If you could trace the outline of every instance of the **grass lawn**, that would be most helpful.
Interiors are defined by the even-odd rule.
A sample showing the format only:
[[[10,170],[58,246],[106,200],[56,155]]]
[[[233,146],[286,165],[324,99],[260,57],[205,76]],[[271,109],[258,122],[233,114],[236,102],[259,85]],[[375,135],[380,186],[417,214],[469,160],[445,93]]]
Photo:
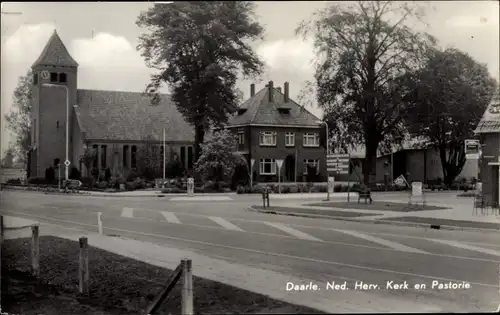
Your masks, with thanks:
[[[438,210],[444,210],[449,208],[427,205],[423,208],[421,204],[419,205],[409,206],[408,203],[400,203],[381,201],[376,201],[374,200],[372,204],[365,204],[363,200],[359,204],[356,202],[328,202],[322,203],[308,204],[309,206],[313,206],[329,208],[354,209],[352,210],[360,209],[364,210],[385,211],[393,211],[406,212],[415,211]]]
[[[65,314],[80,315],[87,314],[108,315],[141,314],[159,292],[163,289],[171,271],[89,246],[90,293],[87,297],[78,293],[78,268],[79,246],[77,242],[50,236],[40,236],[40,264],[41,276],[38,280],[29,275],[30,265],[29,259],[30,245],[29,238],[5,240],[2,246],[2,311],[12,314],[35,315],[61,315]],[[196,314],[224,314],[291,313],[308,313],[323,314],[315,310],[278,301],[262,295],[193,276],[194,306]],[[181,298],[180,291],[181,287],[180,282],[174,289],[163,307],[162,315],[180,313]]]

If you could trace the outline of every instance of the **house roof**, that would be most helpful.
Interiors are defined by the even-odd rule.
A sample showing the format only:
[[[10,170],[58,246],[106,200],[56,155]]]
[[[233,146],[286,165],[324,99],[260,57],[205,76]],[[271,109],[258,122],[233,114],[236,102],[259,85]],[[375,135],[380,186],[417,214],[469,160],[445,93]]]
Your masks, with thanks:
[[[81,129],[85,134],[85,139],[106,140],[140,141],[149,136],[154,140],[163,141],[163,128],[165,128],[166,142],[192,142],[194,138],[194,130],[184,119],[168,95],[162,94],[159,105],[151,105],[149,97],[137,92],[106,91],[98,90],[86,90],[78,89],[77,94],[77,101],[78,105],[75,109],[76,116]]]
[[[59,66],[78,67],[78,63],[72,58],[67,49],[63,43],[56,30],[55,29],[47,43],[42,52],[38,58],[31,67],[34,67],[39,65],[50,66]]]
[[[474,133],[496,133],[500,132],[500,89],[497,90],[486,110]]]
[[[290,125],[313,126],[318,126],[318,120],[320,119],[311,113],[294,101],[290,99],[285,103],[284,94],[277,89],[266,86],[242,104],[238,110],[247,110],[242,114],[237,113],[229,119],[228,125],[247,125],[252,124],[275,125]],[[289,108],[289,113],[280,112],[279,108]],[[269,97],[271,90],[273,94],[273,102],[270,102]]]

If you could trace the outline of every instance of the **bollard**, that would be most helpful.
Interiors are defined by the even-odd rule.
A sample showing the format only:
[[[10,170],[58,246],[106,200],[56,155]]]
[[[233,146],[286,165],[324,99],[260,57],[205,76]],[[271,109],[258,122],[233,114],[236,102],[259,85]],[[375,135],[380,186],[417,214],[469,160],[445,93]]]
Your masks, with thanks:
[[[192,276],[192,261],[189,259],[182,259],[182,275],[183,279],[182,290],[181,311],[183,315],[193,315],[193,299]]]
[[[88,293],[89,288],[88,281],[89,283],[88,262],[88,241],[86,237],[80,237],[79,240],[80,249],[79,264],[79,292],[84,294]]]
[[[31,253],[32,273],[35,277],[39,277],[40,273],[39,256],[39,227],[40,226],[36,225],[31,227],[32,231],[32,236]]]
[[[99,235],[103,235],[103,230],[102,217],[102,213],[100,212],[98,212],[98,229]]]

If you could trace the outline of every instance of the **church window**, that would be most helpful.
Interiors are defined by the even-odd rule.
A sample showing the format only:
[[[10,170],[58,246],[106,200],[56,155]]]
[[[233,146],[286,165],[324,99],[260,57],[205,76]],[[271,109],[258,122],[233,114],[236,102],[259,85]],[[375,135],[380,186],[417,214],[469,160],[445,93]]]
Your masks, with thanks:
[[[59,82],[64,83],[68,82],[67,81],[67,77],[66,73],[59,73]]]
[[[38,84],[38,73],[34,73],[33,78],[33,84],[36,85]]]
[[[53,72],[51,73],[50,74],[50,82],[57,82],[58,80],[58,73]]]

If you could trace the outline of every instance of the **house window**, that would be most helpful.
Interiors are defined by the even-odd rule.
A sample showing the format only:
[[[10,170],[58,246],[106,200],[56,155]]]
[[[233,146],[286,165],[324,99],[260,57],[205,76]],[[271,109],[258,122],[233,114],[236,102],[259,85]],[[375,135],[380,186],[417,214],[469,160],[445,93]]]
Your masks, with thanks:
[[[101,168],[106,168],[107,162],[106,157],[107,159],[107,145],[102,145],[101,148],[102,152],[101,153]]]
[[[186,147],[182,146],[180,149],[180,161],[185,168],[186,166]]]
[[[276,146],[277,138],[277,133],[275,132],[261,132],[260,135],[260,145],[263,146]]]
[[[260,162],[260,174],[263,175],[275,175],[276,173],[276,163],[275,159],[261,159]]]
[[[38,73],[34,73],[33,78],[33,84],[36,86],[38,83]]]
[[[238,132],[237,136],[238,140],[238,144],[241,145],[245,144],[244,143],[244,132]]]
[[[291,147],[295,146],[295,134],[292,132],[287,132],[285,135],[285,146],[287,146]]]
[[[53,72],[51,73],[50,74],[50,82],[58,82],[58,73]]]
[[[303,135],[303,146],[306,147],[319,147],[319,134],[317,133],[307,133]]]
[[[187,152],[188,150],[187,155],[188,162],[187,160],[188,168],[188,169],[192,169],[193,163],[193,158],[194,156],[193,151],[193,147],[191,146],[189,146]]]
[[[319,173],[319,160],[307,159],[305,159],[304,162],[304,170],[303,174],[306,175],[308,174],[308,165],[311,167],[315,167],[316,169],[316,173]]]
[[[131,168],[136,168],[137,166],[137,146],[133,145],[131,148]]]
[[[123,148],[123,157],[122,155],[123,165],[124,167],[128,167],[128,163],[127,163],[128,161],[129,147],[128,145],[124,145]]]
[[[67,81],[67,77],[66,73],[59,73],[59,82],[64,83],[68,82]]]
[[[92,165],[95,168],[99,167],[98,166],[98,145],[93,145],[92,147],[95,153],[95,154]]]

